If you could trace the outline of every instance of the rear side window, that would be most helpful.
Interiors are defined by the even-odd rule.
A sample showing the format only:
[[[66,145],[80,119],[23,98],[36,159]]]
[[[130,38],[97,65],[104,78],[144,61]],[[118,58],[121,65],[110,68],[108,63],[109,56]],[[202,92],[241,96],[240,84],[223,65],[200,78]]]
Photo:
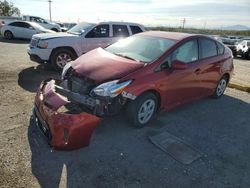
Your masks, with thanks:
[[[191,40],[178,47],[172,54],[172,61],[174,60],[178,60],[183,62],[186,63],[192,62],[198,60],[198,44],[197,40]]]
[[[128,29],[126,25],[113,25],[113,37],[128,37],[129,35]]]
[[[219,56],[220,55],[224,54],[224,46],[221,44],[217,42],[218,52]]]
[[[29,28],[31,26],[27,23],[21,22],[14,22],[9,24],[11,26],[26,28]]]
[[[142,32],[141,28],[137,26],[130,26],[130,28],[132,32],[132,34],[134,34]]]
[[[86,36],[86,38],[102,38],[109,37],[109,25],[107,24],[101,24],[103,25],[99,25],[92,29]]]
[[[205,58],[212,57],[217,55],[217,48],[216,43],[212,40],[204,38],[203,38],[201,39],[200,40],[200,52],[201,52],[200,56],[201,58]]]

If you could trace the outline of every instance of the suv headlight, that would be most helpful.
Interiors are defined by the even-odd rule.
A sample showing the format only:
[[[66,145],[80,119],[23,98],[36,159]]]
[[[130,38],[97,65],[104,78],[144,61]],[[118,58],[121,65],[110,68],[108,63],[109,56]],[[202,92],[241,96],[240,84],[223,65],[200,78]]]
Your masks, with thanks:
[[[132,82],[132,80],[128,80],[121,83],[118,83],[119,80],[115,80],[113,81],[107,82],[100,85],[93,89],[91,92],[94,92],[96,95],[101,96],[108,96],[112,98],[117,96],[118,95]]]
[[[64,79],[67,72],[71,66],[71,62],[68,62],[64,67],[62,71],[61,79],[63,80]]]
[[[46,49],[47,47],[48,49],[48,42],[47,41],[39,40],[38,45],[37,43],[37,47]]]

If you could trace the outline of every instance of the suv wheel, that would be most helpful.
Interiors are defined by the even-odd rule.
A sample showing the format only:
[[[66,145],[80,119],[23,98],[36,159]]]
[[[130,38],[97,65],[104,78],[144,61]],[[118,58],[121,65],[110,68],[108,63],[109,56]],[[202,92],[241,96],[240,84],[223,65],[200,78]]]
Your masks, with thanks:
[[[75,59],[76,59],[76,57],[72,51],[67,49],[59,49],[55,51],[54,51],[51,57],[51,63],[55,70],[60,70],[58,71],[62,70],[65,65],[69,62]]]
[[[152,93],[145,93],[137,98],[136,100],[132,101],[129,102],[126,111],[126,113],[129,120],[135,127],[137,127],[141,128],[145,126],[152,120],[155,115],[158,105],[158,100],[156,96]]]
[[[13,35],[11,31],[5,31],[4,33],[4,37],[10,40],[11,39],[13,39]]]
[[[228,79],[227,76],[223,76],[219,81],[216,88],[214,93],[213,96],[214,98],[218,98],[222,96],[223,95],[228,83]]]

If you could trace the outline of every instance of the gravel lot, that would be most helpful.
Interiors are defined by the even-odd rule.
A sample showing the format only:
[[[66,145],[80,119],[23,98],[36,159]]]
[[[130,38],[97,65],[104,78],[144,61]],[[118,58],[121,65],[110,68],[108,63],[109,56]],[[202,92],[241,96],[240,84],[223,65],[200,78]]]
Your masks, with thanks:
[[[0,139],[0,187],[77,187],[159,187],[191,187],[246,188],[250,187],[250,94],[232,89],[227,89],[225,96],[218,100],[208,98],[176,109],[169,112],[161,112],[156,120],[150,126],[143,129],[136,129],[130,126],[122,115],[105,119],[98,126],[92,138],[91,145],[87,148],[69,152],[51,150],[47,145],[43,137],[34,125],[31,115],[32,105],[36,89],[40,82],[47,77],[55,77],[60,75],[52,71],[46,70],[41,66],[30,61],[26,53],[27,41],[18,41],[10,42],[0,38]],[[148,136],[163,131],[167,131],[195,147],[203,153],[203,157],[189,165],[183,165],[156,147],[149,141]],[[237,62],[250,63],[250,61],[237,59]]]

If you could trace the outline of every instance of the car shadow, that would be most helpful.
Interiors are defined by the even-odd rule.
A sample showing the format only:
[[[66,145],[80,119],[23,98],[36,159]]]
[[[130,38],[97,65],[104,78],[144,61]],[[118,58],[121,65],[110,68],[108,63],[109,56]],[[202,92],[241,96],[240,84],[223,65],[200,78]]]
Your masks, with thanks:
[[[5,39],[4,37],[0,36],[0,42],[6,43],[21,44],[29,44],[30,43],[30,39],[14,39],[8,40],[10,39]]]
[[[246,169],[240,167],[249,161],[247,160],[250,155],[248,148],[249,138],[249,129],[247,125],[249,121],[250,105],[246,102],[230,96],[226,95],[219,100],[205,99],[176,109],[168,112],[163,112],[159,114],[158,120],[152,122],[150,126],[142,129],[136,129],[131,127],[123,115],[103,119],[102,123],[98,125],[93,136],[89,147],[84,148],[72,151],[55,151],[50,148],[35,124],[34,119],[31,118],[28,130],[28,139],[32,155],[31,159],[32,173],[37,179],[41,187],[59,187],[59,185],[66,182],[67,187],[118,187],[126,183],[132,187],[150,187],[154,186],[158,187],[171,185],[175,187],[181,187],[185,181],[187,187],[203,187],[209,179],[214,179],[214,183],[212,187],[216,187],[220,181],[224,181],[224,178],[233,179],[232,185],[237,185],[237,181],[240,180],[242,185],[247,184],[247,179],[242,175]],[[186,179],[184,175],[181,175],[185,167],[181,168],[179,164],[174,161],[168,155],[163,154],[148,141],[148,133],[153,131],[167,131],[183,139],[197,147],[208,155],[204,160],[196,162],[192,167],[194,170],[204,181],[195,182],[195,186],[193,181]],[[163,166],[167,166],[168,170],[177,176],[173,180],[164,178],[165,175],[157,173]],[[225,165],[233,171],[226,177],[220,171],[225,168]],[[148,163],[145,168],[145,162],[153,161],[159,159],[154,163]],[[162,177],[165,182],[158,182]],[[215,167],[210,169],[211,164]]]
[[[55,71],[48,67],[44,65],[37,65],[39,66],[31,67],[27,68],[21,71],[18,75],[18,84],[24,89],[31,92],[36,92],[38,87],[43,80],[53,77],[51,78],[60,78],[60,73]]]

